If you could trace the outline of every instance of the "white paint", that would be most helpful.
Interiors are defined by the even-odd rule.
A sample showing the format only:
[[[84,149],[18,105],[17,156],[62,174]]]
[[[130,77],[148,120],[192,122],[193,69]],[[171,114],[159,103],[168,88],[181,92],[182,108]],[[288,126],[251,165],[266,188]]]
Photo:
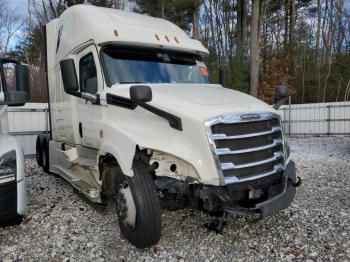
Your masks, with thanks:
[[[22,216],[25,212],[27,207],[27,198],[26,183],[24,171],[24,164],[25,166],[24,158],[24,154],[22,149],[20,145],[13,136],[8,135],[9,128],[8,121],[8,107],[5,105],[1,105],[5,100],[4,94],[2,90],[1,83],[1,78],[0,80],[0,157],[10,152],[15,151],[16,157],[16,163],[17,197],[17,214]]]
[[[272,108],[261,101],[242,93],[224,88],[218,85],[192,84],[147,84],[151,87],[153,94],[153,99],[149,104],[182,118],[183,131],[171,128],[168,121],[140,107],[132,110],[112,105],[107,105],[106,100],[107,93],[129,98],[130,85],[115,85],[111,87],[106,86],[97,55],[104,43],[111,43],[144,46],[152,46],[195,53],[206,53],[207,51],[199,42],[191,39],[180,29],[171,23],[164,20],[117,10],[107,9],[88,6],[74,6],[63,13],[61,17],[52,21],[47,25],[48,73],[53,141],[50,145],[50,171],[58,170],[65,162],[60,143],[65,143],[98,149],[98,155],[111,154],[116,158],[124,174],[132,176],[132,165],[136,147],[153,150],[178,157],[193,167],[198,175],[200,182],[212,185],[220,185],[219,175],[204,126],[206,121],[219,115],[246,112],[275,112]],[[98,82],[98,93],[101,99],[101,105],[93,105],[80,98],[69,95],[64,92],[59,64],[62,59],[74,59],[75,67],[79,69],[79,59],[88,52],[92,52],[95,58]],[[56,52],[58,33],[63,26],[58,52]],[[82,123],[84,134],[81,139],[79,132],[79,123]],[[180,43],[176,43],[174,36],[178,39]],[[166,42],[165,36],[171,40]],[[88,32],[82,28],[89,28]],[[118,31],[117,37],[114,30]],[[156,33],[160,40],[155,37]],[[99,136],[102,131],[103,137]]]
[[[54,33],[47,36],[53,41],[52,45],[48,45],[48,51],[50,56],[55,56],[54,66],[58,64],[60,60],[72,53],[72,50],[76,49],[84,43],[91,41],[97,44],[109,43],[113,42],[118,43],[131,44],[139,46],[161,46],[170,49],[179,49],[194,52],[208,53],[208,51],[199,41],[189,38],[186,33],[177,26],[163,19],[138,14],[115,9],[97,7],[89,5],[76,5],[65,10],[59,18],[53,20],[48,24],[50,28],[48,31]],[[58,29],[62,27],[61,41],[56,55]],[[169,41],[165,40],[167,35]],[[117,37],[114,31],[117,30]],[[157,33],[159,40],[155,36]],[[175,36],[178,41],[176,43]]]
[[[4,155],[5,154],[14,150],[16,153],[17,170],[16,175],[17,181],[17,211],[19,215],[23,214],[25,211],[27,205],[26,200],[27,202],[27,196],[25,180],[24,167],[24,159],[23,152],[21,147],[14,137],[4,134],[3,135],[0,131],[0,156]]]

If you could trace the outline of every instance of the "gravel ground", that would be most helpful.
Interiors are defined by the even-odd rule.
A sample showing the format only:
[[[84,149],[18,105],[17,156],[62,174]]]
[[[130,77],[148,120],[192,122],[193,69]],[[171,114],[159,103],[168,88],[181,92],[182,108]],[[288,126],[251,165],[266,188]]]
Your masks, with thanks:
[[[0,228],[0,261],[157,261],[289,261],[293,260],[308,261],[350,261],[350,138],[303,138],[291,140],[292,155],[297,165],[298,175],[303,178],[303,184],[299,189],[295,201],[291,207],[270,218],[254,223],[244,218],[238,217],[231,217],[222,235],[207,230],[202,225],[212,219],[201,212],[190,210],[163,213],[163,234],[159,245],[143,250],[138,250],[120,237],[114,207],[94,207],[77,195],[68,184],[52,175],[45,174],[31,161],[27,162],[29,209],[24,221],[20,226]]]

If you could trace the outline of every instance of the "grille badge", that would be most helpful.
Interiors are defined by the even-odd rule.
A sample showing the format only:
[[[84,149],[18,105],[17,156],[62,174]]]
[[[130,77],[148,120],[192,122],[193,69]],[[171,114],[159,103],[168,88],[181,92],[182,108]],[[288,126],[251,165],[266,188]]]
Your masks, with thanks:
[[[259,114],[252,113],[249,113],[245,114],[241,114],[240,117],[242,120],[246,120],[257,119],[261,118],[261,115]]]

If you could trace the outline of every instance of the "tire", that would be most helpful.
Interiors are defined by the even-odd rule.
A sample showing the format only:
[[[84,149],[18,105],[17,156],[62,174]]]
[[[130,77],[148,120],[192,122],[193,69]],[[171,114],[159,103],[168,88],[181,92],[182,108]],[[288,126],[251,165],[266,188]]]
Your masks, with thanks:
[[[42,166],[45,173],[49,173],[49,152],[48,141],[48,137],[47,139],[46,135],[42,141],[42,145],[41,149],[42,155]]]
[[[144,248],[149,247],[158,243],[161,236],[161,210],[159,198],[155,189],[154,186],[153,180],[150,173],[146,167],[141,161],[135,160],[133,168],[134,174],[133,178],[124,176],[124,180],[117,195],[117,212],[120,229],[125,238],[133,245],[138,248]],[[127,204],[133,201],[136,214],[129,214],[129,210],[132,209],[132,204]],[[128,196],[125,192],[131,191],[132,199],[134,201],[126,200]],[[128,224],[129,220],[134,215],[135,219],[134,223]],[[125,211],[125,207],[127,207],[127,211]]]
[[[41,151],[42,147],[42,136],[40,135],[38,135],[36,141],[36,161],[38,166],[42,167],[42,149]]]
[[[0,222],[0,227],[4,227],[20,225],[21,224],[23,220],[23,216],[19,215],[16,216],[9,219],[3,220],[5,221]]]

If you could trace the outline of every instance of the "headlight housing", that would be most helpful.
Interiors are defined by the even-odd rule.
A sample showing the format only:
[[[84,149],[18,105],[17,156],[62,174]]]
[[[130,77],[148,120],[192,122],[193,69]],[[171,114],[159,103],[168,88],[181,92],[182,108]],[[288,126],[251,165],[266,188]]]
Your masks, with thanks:
[[[284,131],[283,132],[283,147],[285,158],[285,164],[286,166],[289,161],[290,157],[290,148],[289,144],[287,140],[287,137]]]
[[[16,174],[17,170],[16,163],[16,151],[14,150],[5,154],[0,157],[0,185],[3,184],[15,181],[16,179]]]

